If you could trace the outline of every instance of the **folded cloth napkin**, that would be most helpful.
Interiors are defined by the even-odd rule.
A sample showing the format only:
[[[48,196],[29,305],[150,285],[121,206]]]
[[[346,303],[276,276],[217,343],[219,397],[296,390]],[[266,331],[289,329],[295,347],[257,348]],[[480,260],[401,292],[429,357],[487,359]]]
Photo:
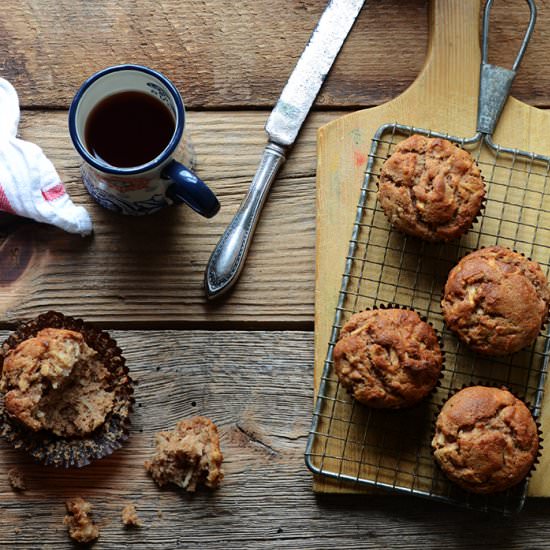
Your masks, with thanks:
[[[20,112],[17,92],[7,80],[0,78],[0,210],[33,219],[37,221],[54,225],[71,233],[77,233],[85,236],[92,232],[92,220],[85,208],[74,204],[69,197],[51,161],[46,157],[41,148],[35,144],[16,138]]]

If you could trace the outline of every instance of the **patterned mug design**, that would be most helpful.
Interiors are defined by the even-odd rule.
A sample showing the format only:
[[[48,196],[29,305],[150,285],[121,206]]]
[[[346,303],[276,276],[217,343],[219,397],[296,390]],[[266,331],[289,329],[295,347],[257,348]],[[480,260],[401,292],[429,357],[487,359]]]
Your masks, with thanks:
[[[174,157],[181,143],[185,124],[185,112],[182,99],[175,87],[165,76],[147,67],[126,64],[107,68],[95,74],[84,83],[73,99],[69,113],[69,130],[74,145],[83,160],[81,171],[84,185],[91,196],[99,205],[116,212],[129,215],[141,215],[153,213],[172,204],[185,203],[204,217],[212,217],[218,212],[220,205],[215,195],[201,179]],[[83,138],[86,121],[94,107],[107,96],[124,91],[136,91],[153,95],[165,103],[174,116],[175,128],[172,138],[162,153],[150,162],[137,167],[123,168],[110,165],[95,156],[87,149]]]

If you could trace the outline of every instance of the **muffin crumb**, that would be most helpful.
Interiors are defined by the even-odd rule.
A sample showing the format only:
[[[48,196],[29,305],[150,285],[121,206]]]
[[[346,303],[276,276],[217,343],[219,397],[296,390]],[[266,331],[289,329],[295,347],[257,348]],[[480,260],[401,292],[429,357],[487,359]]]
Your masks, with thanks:
[[[16,491],[25,491],[27,488],[25,476],[23,474],[18,468],[14,467],[9,469],[7,473],[8,481],[12,489]]]
[[[199,484],[211,488],[218,487],[223,477],[221,466],[223,458],[220,448],[217,427],[210,419],[199,416],[179,421],[174,431],[167,431],[159,432],[156,436],[156,451],[151,460],[145,462],[145,468],[160,487],[170,483],[174,484],[190,492],[194,492]]]
[[[64,523],[68,528],[69,536],[75,541],[81,543],[87,543],[96,540],[99,536],[99,529],[88,515],[92,508],[91,504],[80,497],[76,497],[65,502],[68,513],[64,519]]]
[[[134,503],[129,503],[123,508],[122,513],[122,521],[125,526],[130,527],[141,527],[142,523],[137,514],[137,512]]]

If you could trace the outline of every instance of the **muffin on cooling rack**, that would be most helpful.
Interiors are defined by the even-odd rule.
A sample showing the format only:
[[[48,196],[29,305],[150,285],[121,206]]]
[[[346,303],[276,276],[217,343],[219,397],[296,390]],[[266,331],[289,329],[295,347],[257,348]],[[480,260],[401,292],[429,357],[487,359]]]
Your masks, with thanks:
[[[379,200],[382,208],[393,227],[405,233],[429,241],[447,241],[458,238],[472,226],[481,209],[485,193],[484,183],[478,167],[470,154],[447,140],[439,138],[430,138],[414,134],[397,145],[392,155],[384,162],[379,179]]]
[[[414,311],[398,308],[369,310],[354,314],[342,328],[339,339],[335,346],[333,356],[335,371],[342,385],[357,401],[374,408],[402,408],[416,404],[430,393],[437,383],[440,376],[443,362],[443,355],[435,330]]]
[[[527,406],[505,389],[480,386],[471,386],[463,389],[451,397],[443,406],[436,421],[435,432],[432,443],[435,460],[449,479],[470,492],[485,494],[503,491],[517,484],[524,479],[531,470],[537,457],[539,448],[539,439],[537,426]]]
[[[129,416],[133,402],[132,382],[119,348],[109,335],[85,324],[81,321],[55,312],[49,312],[19,327],[2,345],[0,388],[4,399],[0,407],[0,432],[14,447],[24,449],[40,462],[56,466],[83,466],[95,459],[108,455],[121,446],[128,434]]]
[[[550,291],[547,280],[538,263],[527,259],[521,254],[500,246],[494,246],[475,251],[464,257],[450,272],[445,286],[442,306],[445,322],[469,347],[482,354],[500,356],[515,352],[529,345],[535,340],[548,316],[550,300]]]

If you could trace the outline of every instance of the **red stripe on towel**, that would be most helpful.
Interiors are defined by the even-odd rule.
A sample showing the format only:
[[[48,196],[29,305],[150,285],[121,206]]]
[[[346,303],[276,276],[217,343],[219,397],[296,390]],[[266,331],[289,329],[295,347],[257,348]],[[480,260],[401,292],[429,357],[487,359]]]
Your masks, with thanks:
[[[43,196],[46,201],[52,201],[57,199],[66,194],[66,190],[61,182],[60,182],[48,188],[41,191]]]
[[[0,210],[10,213],[14,214],[15,213],[1,185],[0,188]]]

